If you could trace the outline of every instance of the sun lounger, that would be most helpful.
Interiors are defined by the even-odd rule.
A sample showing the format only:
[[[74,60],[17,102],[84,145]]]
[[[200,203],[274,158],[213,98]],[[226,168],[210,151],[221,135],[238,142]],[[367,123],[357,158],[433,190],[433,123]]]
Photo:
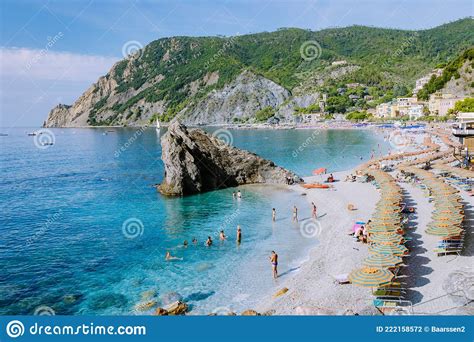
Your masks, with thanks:
[[[374,306],[384,315],[409,315],[413,313],[413,306],[411,302],[406,300],[388,299],[389,300],[375,299],[373,302]]]
[[[350,282],[349,278],[349,274],[347,273],[345,274],[341,274],[334,276],[335,281],[339,284],[349,284]]]
[[[462,251],[462,248],[454,247],[452,248],[435,248],[434,251],[437,255],[437,256],[441,256],[449,254],[456,254],[460,256]]]

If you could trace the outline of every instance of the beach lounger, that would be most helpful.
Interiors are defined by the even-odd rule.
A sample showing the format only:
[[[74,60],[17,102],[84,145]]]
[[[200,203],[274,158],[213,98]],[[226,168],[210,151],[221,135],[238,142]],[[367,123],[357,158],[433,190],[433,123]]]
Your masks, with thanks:
[[[459,256],[461,255],[462,249],[463,248],[459,248],[455,247],[453,248],[435,248],[434,251],[437,255],[438,257],[441,256],[449,254],[456,254]]]
[[[387,299],[389,300],[375,299],[373,302],[374,306],[384,315],[409,315],[413,314],[413,306],[411,301],[405,300]]]
[[[349,284],[350,282],[349,277],[349,273],[345,273],[347,274],[341,274],[334,276],[335,281],[339,284]]]

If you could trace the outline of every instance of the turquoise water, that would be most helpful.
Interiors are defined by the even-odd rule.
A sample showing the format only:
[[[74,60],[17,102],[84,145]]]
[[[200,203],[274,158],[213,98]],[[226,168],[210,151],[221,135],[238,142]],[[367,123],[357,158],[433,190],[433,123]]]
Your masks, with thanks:
[[[293,204],[301,208],[303,218],[310,214],[304,198],[288,191],[278,191],[272,186],[241,186],[243,200],[232,200],[232,188],[183,198],[164,198],[151,186],[162,181],[163,173],[159,137],[154,129],[139,131],[132,129],[86,129],[53,129],[56,144],[39,148],[34,144],[36,137],[26,136],[27,129],[12,129],[0,138],[0,211],[0,314],[32,314],[38,306],[48,306],[58,314],[145,314],[151,312],[135,306],[139,303],[153,300],[159,306],[180,298],[191,304],[193,314],[208,313],[214,310],[238,310],[249,307],[264,294],[270,294],[278,284],[272,278],[267,255],[274,249],[280,254],[280,272],[285,277],[296,271],[308,252],[317,242],[302,236],[299,227],[290,222],[290,211]],[[309,175],[312,169],[323,166],[332,171],[347,169],[367,159],[381,141],[373,132],[364,130],[332,130],[326,131],[292,130],[269,131],[233,130],[229,136],[235,146],[250,150],[302,175]],[[243,240],[239,247],[235,242],[236,224],[242,226]],[[230,238],[221,244],[217,235],[222,228]],[[184,260],[164,261],[166,251]],[[277,208],[278,221],[271,224],[271,207]],[[203,245],[208,235],[214,237],[214,245],[208,248]],[[182,247],[184,239],[190,241],[187,248]],[[199,241],[195,246],[191,242],[193,236]]]

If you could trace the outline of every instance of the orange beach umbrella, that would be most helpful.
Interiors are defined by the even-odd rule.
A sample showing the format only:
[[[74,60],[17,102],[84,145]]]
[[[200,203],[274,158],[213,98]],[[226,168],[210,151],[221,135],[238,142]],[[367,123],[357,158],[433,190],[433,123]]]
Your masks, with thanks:
[[[319,168],[314,170],[311,172],[315,175],[318,175],[325,174],[327,170],[326,168]]]

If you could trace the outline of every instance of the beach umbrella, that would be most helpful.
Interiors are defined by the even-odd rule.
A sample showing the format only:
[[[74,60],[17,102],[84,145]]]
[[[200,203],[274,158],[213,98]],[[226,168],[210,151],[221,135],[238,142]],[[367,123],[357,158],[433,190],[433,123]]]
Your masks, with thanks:
[[[386,254],[391,255],[402,256],[408,252],[408,250],[405,246],[401,245],[388,245],[378,244],[374,244],[369,246],[369,252],[373,254]]]
[[[438,236],[455,236],[461,234],[463,231],[463,229],[458,227],[453,226],[449,227],[444,227],[430,226],[424,231],[428,234]]]
[[[402,258],[397,256],[392,255],[374,254],[364,259],[363,264],[365,267],[382,268],[394,267],[403,262]]]
[[[315,175],[318,175],[325,174],[327,170],[325,169],[327,168],[319,168],[314,170],[311,172]]]
[[[348,277],[352,284],[359,286],[366,287],[376,287],[388,283],[393,279],[394,275],[389,271],[385,269],[369,267],[363,267],[365,268],[358,269],[351,272]]]
[[[401,244],[404,240],[402,236],[398,234],[394,233],[388,233],[386,234],[374,234],[369,237],[369,241],[372,242],[379,244]]]

